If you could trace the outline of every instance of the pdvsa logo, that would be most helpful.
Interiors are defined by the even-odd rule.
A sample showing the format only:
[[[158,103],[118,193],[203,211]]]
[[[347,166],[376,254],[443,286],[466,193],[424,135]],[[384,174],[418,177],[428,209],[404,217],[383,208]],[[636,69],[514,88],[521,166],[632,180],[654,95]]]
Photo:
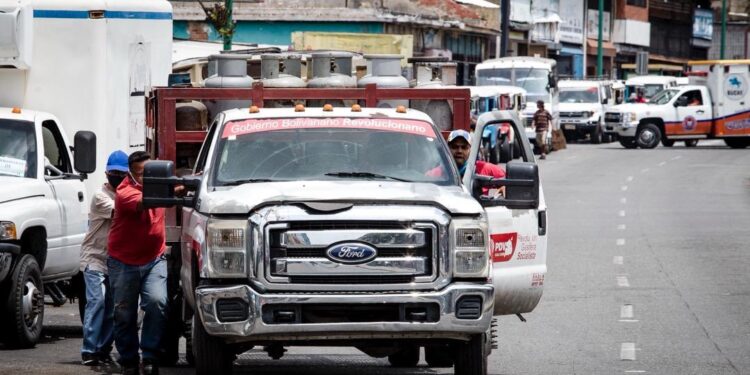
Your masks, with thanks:
[[[726,96],[730,99],[734,100],[738,100],[744,98],[746,93],[747,88],[747,84],[745,79],[742,75],[734,73],[736,74],[729,74],[725,81],[725,88]]]
[[[507,262],[512,258],[516,248],[518,235],[514,231],[514,233],[490,234],[491,252],[493,262]]]
[[[683,120],[682,124],[684,129],[684,130],[689,131],[695,130],[697,126],[697,121],[695,117],[693,116],[686,116]]]

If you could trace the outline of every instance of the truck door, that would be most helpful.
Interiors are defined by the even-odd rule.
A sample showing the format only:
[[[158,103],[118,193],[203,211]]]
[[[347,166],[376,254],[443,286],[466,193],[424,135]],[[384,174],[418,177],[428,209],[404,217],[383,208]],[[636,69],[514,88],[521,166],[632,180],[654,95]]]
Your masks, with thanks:
[[[63,178],[64,173],[73,173],[71,157],[65,140],[58,126],[54,120],[44,120],[41,129],[45,160],[44,177],[50,187],[52,198],[57,202],[58,212],[49,213],[48,221],[53,224],[48,229],[48,246],[46,266],[44,271],[44,275],[52,275],[60,273],[69,272],[78,268],[81,244],[87,230],[87,218],[88,208],[86,204],[85,188],[83,182],[78,179],[70,178]]]
[[[536,306],[542,296],[546,268],[547,237],[546,206],[543,192],[540,184],[539,193],[539,204],[537,208],[512,209],[505,206],[484,207],[489,225],[489,237],[492,266],[492,277],[495,290],[495,315],[502,315],[531,312]],[[534,159],[528,141],[523,137],[515,137],[516,148],[520,150],[510,162],[500,166],[507,170],[507,164],[524,162],[533,163]],[[481,121],[489,116],[505,114],[501,122],[518,121],[517,116],[509,116],[510,112],[490,112],[479,119],[477,126],[478,131],[493,122]],[[516,132],[523,129],[519,121],[513,127]],[[476,156],[482,153],[472,151],[472,160],[476,161]],[[479,147],[476,141],[473,147]],[[464,184],[468,183],[465,177]]]
[[[688,90],[680,94],[675,102],[676,116],[677,121],[670,124],[666,130],[668,135],[699,135],[708,134],[711,130],[711,112],[710,97],[703,94],[703,90]]]

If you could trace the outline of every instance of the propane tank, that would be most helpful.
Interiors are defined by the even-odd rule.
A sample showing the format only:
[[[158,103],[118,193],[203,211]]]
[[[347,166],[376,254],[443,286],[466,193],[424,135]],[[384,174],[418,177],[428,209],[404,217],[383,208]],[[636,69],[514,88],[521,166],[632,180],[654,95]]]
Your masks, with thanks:
[[[247,60],[251,58],[251,55],[230,54],[209,55],[209,65],[214,61],[216,65],[216,74],[206,79],[203,85],[208,88],[252,88],[253,79],[247,75]],[[248,108],[251,104],[251,100],[219,100],[206,103],[212,119],[220,112],[225,110],[237,108]]]
[[[421,89],[440,88],[455,85],[456,63],[448,62],[448,57],[421,57],[408,59],[413,64],[414,74],[416,81],[416,87]],[[410,107],[424,112],[428,114],[438,128],[442,131],[448,131],[452,130],[453,117],[452,102],[444,100],[413,100]]]
[[[208,109],[202,102],[193,100],[180,100],[175,104],[176,114],[176,129],[179,131],[199,131],[207,129],[208,119]]]
[[[312,88],[353,88],[357,86],[356,79],[352,75],[352,62],[353,54],[345,52],[312,53],[312,65],[313,77],[307,81],[307,87]],[[315,107],[320,107],[328,103],[339,107],[350,104],[338,99],[336,100],[308,100],[308,106]]]
[[[388,88],[409,88],[409,81],[401,75],[401,62],[402,56],[394,54],[371,54],[364,56],[367,61],[368,70],[368,74],[361,78],[358,83],[358,87],[364,87],[369,84],[376,84],[377,87]],[[409,106],[409,100],[382,100],[377,102],[377,107],[382,108],[396,108],[398,105]]]
[[[300,78],[301,68],[301,61],[299,56],[293,55],[265,54],[261,56],[261,76],[264,87],[273,88],[302,88],[306,87],[306,83]],[[264,100],[264,107],[271,108],[290,108],[297,104],[305,104],[303,100]]]

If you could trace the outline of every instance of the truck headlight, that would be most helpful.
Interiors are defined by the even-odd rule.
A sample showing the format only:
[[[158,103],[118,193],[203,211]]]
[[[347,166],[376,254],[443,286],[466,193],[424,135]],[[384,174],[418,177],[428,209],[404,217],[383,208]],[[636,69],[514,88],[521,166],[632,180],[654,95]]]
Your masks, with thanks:
[[[248,220],[222,220],[218,219],[208,221],[206,233],[207,241],[206,253],[208,260],[208,271],[209,277],[218,278],[243,278],[247,276],[247,255],[248,239],[246,234],[248,233]]]
[[[482,220],[454,220],[452,224],[453,239],[451,242],[454,268],[453,273],[454,277],[471,278],[485,278],[489,276],[489,252],[487,248],[488,239],[486,222]]]
[[[636,113],[630,112],[628,113],[623,113],[622,117],[622,121],[624,124],[628,124],[631,122],[637,121],[637,117]]]
[[[17,240],[17,234],[15,224],[12,222],[4,221],[0,221],[0,240]]]

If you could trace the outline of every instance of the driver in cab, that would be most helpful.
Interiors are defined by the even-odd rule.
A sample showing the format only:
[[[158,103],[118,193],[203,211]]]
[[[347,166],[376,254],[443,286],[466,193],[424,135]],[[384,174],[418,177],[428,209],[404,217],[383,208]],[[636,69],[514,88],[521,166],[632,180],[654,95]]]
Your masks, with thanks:
[[[467,168],[467,160],[469,159],[471,148],[471,134],[465,130],[454,130],[449,134],[448,143],[452,156],[458,168],[462,179]],[[505,178],[505,171],[501,167],[482,160],[477,160],[475,164],[475,175],[487,176],[495,178]],[[443,175],[442,167],[439,167],[429,171],[426,175],[436,177]],[[504,195],[504,191],[505,187],[501,187],[490,195]],[[490,193],[489,189],[485,188],[483,192],[486,195]]]

